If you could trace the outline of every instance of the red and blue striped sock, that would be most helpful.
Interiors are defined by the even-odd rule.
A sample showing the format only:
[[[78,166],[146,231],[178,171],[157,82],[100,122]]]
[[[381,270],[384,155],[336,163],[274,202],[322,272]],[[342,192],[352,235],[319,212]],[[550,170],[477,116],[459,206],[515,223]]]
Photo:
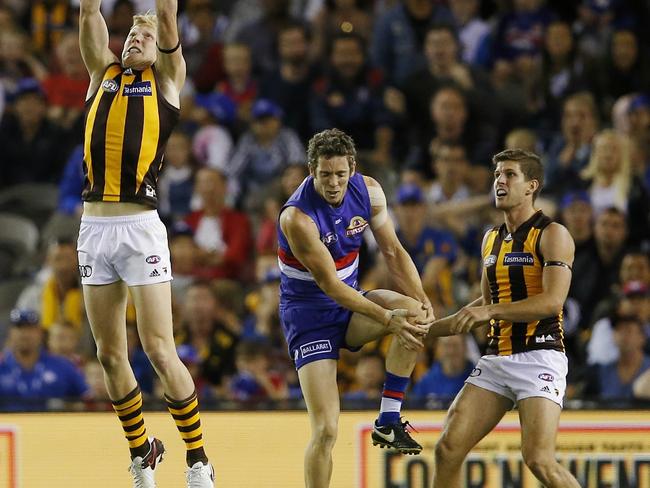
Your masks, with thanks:
[[[383,390],[379,417],[377,421],[378,425],[398,424],[400,420],[400,414],[402,402],[404,398],[404,393],[407,387],[409,381],[409,377],[401,377],[387,372]]]

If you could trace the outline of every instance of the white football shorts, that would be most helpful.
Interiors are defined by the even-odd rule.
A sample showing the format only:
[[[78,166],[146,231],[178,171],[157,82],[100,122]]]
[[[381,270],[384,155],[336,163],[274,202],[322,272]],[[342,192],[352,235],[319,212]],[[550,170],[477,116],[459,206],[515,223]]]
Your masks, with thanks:
[[[553,350],[537,350],[502,356],[490,355],[481,357],[466,382],[496,393],[512,400],[515,404],[521,400],[532,397],[541,397],[549,399],[562,407],[566,388],[566,377],[568,370],[568,362],[565,353]]]
[[[121,280],[129,286],[146,285],[169,281],[172,279],[170,256],[166,229],[155,210],[135,215],[110,217],[82,216],[77,246],[79,270],[82,284],[95,285],[109,284]]]

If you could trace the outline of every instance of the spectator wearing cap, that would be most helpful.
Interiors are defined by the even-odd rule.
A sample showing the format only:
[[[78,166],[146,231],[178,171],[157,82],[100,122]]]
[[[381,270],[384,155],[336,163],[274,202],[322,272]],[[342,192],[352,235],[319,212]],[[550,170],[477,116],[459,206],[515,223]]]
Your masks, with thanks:
[[[194,160],[192,154],[190,137],[184,132],[180,130],[174,130],[170,136],[165,149],[165,163],[158,180],[158,210],[163,221],[172,222],[184,219],[190,212],[190,205],[193,193],[194,181]]]
[[[454,304],[451,269],[457,257],[457,244],[452,234],[446,231],[430,227],[427,222],[428,214],[424,195],[420,187],[415,184],[403,184],[398,188],[397,193],[395,211],[397,227],[397,234],[401,242],[411,257],[421,277],[424,289],[430,298],[434,306],[446,309]]]
[[[47,106],[44,92],[36,79],[26,78],[19,82],[13,96],[13,111],[4,115],[0,127],[0,188],[28,182],[42,182],[57,183],[60,179],[69,146],[66,133],[46,118]]]
[[[639,318],[633,315],[617,315],[613,320],[613,344],[619,352],[618,358],[607,364],[600,364],[594,368],[595,374],[591,375],[592,383],[587,387],[586,396],[595,395],[602,400],[629,400],[633,398],[633,384],[644,372],[650,369],[650,356],[644,353],[644,347],[647,339],[643,331],[643,327]]]
[[[376,69],[369,67],[366,57],[364,42],[358,35],[341,33],[333,39],[329,55],[329,70],[315,82],[312,88],[310,110],[311,126],[312,132],[318,132],[334,127],[341,129],[352,137],[359,152],[359,159],[386,167],[392,160],[392,145],[396,120],[383,101],[385,87],[382,73]]]
[[[253,240],[250,222],[246,214],[233,209],[226,205],[226,187],[227,183],[225,175],[216,169],[204,167],[198,170],[195,177],[195,192],[200,200],[200,207],[186,217],[185,222],[191,228],[197,248],[196,263],[199,268],[195,271],[205,279],[225,278],[239,280],[248,280],[251,271],[249,260],[253,244]]]
[[[233,150],[234,144],[230,129],[235,122],[237,106],[227,95],[215,92],[205,94],[196,94],[194,98],[194,108],[192,112],[192,118],[199,124],[199,128],[194,135],[192,141],[192,152],[199,165],[211,167],[223,171],[227,166]]]
[[[253,105],[251,113],[252,119],[250,129],[244,133],[238,142],[226,172],[239,200],[243,200],[246,207],[258,207],[263,203],[258,201],[259,191],[279,176],[288,165],[305,164],[305,149],[295,131],[283,125],[283,113],[281,108],[273,101],[266,99],[257,99]]]
[[[44,333],[38,315],[35,311],[23,309],[14,309],[9,316],[11,325],[7,346],[0,360],[0,410],[44,410],[53,405],[49,402],[56,399],[72,401],[82,399],[88,392],[88,387],[82,374],[68,359],[48,353],[43,347]],[[64,404],[57,404],[59,409]]]

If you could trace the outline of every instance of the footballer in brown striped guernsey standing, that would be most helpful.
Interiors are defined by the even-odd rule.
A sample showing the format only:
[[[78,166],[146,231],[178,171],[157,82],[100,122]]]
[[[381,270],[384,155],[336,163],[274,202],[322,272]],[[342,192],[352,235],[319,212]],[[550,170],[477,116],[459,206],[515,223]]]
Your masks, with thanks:
[[[476,327],[489,324],[487,352],[479,361],[449,410],[441,437],[436,445],[435,456],[434,488],[459,488],[461,484],[461,466],[468,452],[497,425],[508,410],[517,405],[521,429],[521,442],[523,459],[534,475],[548,488],[580,488],[579,482],[555,459],[555,441],[566,386],[567,360],[564,351],[562,320],[562,310],[569,289],[575,245],[566,227],[552,221],[533,205],[543,185],[543,166],[537,154],[518,149],[502,151],[494,156],[494,194],[496,207],[503,211],[505,223],[486,232],[482,246],[483,267],[481,284],[482,296],[453,315],[434,321],[429,334],[440,336],[467,332]]]
[[[172,277],[166,229],[158,216],[156,183],[167,141],[179,117],[179,93],[184,83],[186,71],[177,28],[177,0],[156,0],[156,13],[135,15],[120,60],[110,51],[107,25],[100,11],[101,0],[80,0],[80,50],[91,79],[87,96],[84,141],[84,162],[85,184],[82,195],[84,206],[78,242],[79,265],[86,309],[109,394],[125,434],[131,454],[130,472],[136,488],[155,488],[154,472],[162,458],[164,447],[161,441],[147,434],[142,413],[142,395],[128,360],[125,317],[128,290],[136,308],[138,332],[144,349],[163,385],[167,404],[186,447],[188,488],[214,487],[214,471],[205,453],[195,386],[189,372],[177,356],[173,337],[170,281]]]

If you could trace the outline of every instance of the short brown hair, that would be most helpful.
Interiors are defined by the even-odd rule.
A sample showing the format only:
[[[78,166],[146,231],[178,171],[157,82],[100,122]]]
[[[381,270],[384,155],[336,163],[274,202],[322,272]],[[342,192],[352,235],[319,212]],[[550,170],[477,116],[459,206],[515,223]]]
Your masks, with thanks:
[[[350,170],[352,170],[356,160],[356,151],[353,139],[343,131],[334,128],[325,130],[314,135],[308,143],[307,158],[308,165],[311,170],[315,171],[320,157],[323,157],[327,159],[338,156],[344,156],[348,159]]]
[[[495,167],[499,162],[510,161],[517,162],[521,170],[525,177],[526,181],[537,180],[539,184],[533,195],[534,202],[543,186],[544,180],[544,169],[540,157],[535,153],[521,149],[506,149],[493,156],[492,161]]]

